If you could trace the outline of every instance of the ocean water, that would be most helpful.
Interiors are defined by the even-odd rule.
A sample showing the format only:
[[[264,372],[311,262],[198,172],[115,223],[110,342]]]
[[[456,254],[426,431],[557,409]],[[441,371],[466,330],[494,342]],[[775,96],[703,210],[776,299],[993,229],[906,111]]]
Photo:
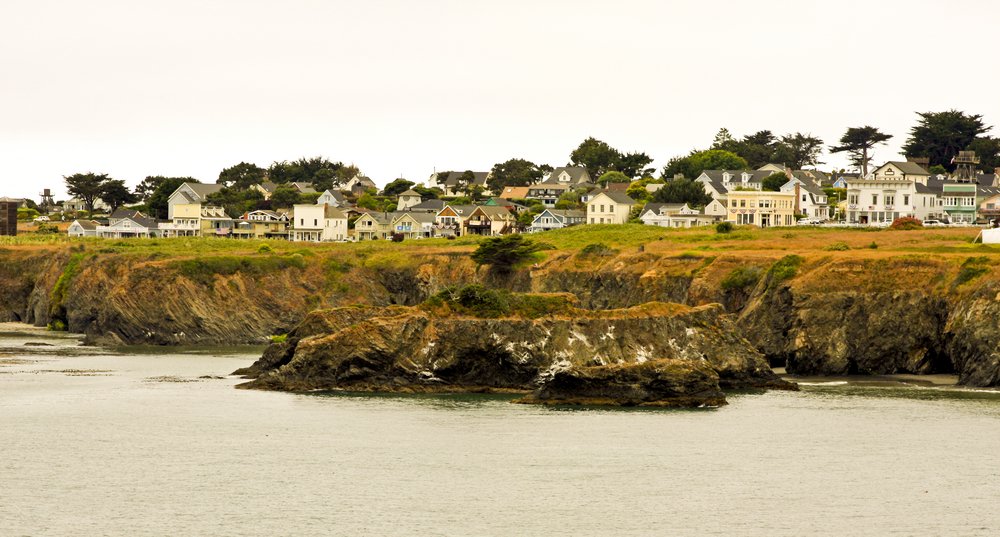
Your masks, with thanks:
[[[301,395],[239,390],[228,373],[253,361],[258,349],[132,349],[122,352],[78,347],[76,339],[0,324],[0,535],[237,535],[564,536],[735,535],[998,535],[1000,524],[1000,392],[898,382],[811,381],[798,393],[733,394],[727,407],[698,411],[559,409],[511,404],[506,397]],[[53,347],[24,346],[28,342],[48,342]]]

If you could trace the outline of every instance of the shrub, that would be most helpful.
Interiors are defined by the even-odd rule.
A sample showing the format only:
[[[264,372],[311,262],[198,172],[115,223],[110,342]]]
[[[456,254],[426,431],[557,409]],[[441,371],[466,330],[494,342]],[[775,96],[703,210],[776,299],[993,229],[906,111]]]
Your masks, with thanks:
[[[391,237],[391,241],[396,243],[403,242],[404,238],[405,238],[403,234],[401,233],[393,233]]]
[[[257,250],[258,254],[266,254],[273,253],[273,248],[269,245],[265,243],[259,246]]]
[[[989,258],[983,256],[981,257],[972,257],[968,258],[963,262],[954,282],[955,287],[968,282],[988,272],[989,268],[986,266],[989,262]]]
[[[282,343],[286,341],[288,336],[287,334],[281,334],[277,335],[273,335],[269,338],[271,343]]]
[[[824,250],[831,251],[845,251],[851,249],[846,243],[842,242],[835,242],[825,247]]]
[[[722,234],[727,234],[732,232],[736,228],[731,222],[721,222],[716,224],[715,228],[717,233]]]
[[[740,267],[735,269],[731,272],[720,282],[720,286],[724,291],[743,290],[753,287],[758,283],[761,277],[762,271],[759,267],[747,266],[749,267]]]
[[[500,237],[485,239],[471,256],[472,260],[478,265],[490,265],[493,270],[503,273],[508,272],[534,259],[537,252],[545,247],[519,234],[513,234]]]
[[[894,220],[890,226],[890,229],[895,230],[914,230],[923,228],[922,220],[912,217],[902,217]]]
[[[769,287],[773,287],[782,282],[795,276],[800,265],[804,261],[802,257],[795,255],[788,255],[775,262],[768,271],[769,283]]]
[[[876,242],[872,241],[867,247],[867,248],[872,249],[878,249],[878,246]]]
[[[300,254],[293,254],[289,256],[257,257],[219,256],[199,258],[177,261],[172,264],[180,273],[192,281],[207,285],[212,283],[216,275],[230,275],[241,273],[258,276],[290,268],[304,269],[306,265],[304,257]]]
[[[618,253],[618,251],[603,243],[593,243],[587,245],[579,251],[578,256],[582,257],[589,256],[612,256]]]

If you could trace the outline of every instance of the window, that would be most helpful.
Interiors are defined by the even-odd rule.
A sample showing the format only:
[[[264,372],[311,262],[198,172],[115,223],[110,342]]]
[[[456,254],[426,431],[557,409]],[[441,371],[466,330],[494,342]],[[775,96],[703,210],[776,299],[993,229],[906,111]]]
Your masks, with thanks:
[[[872,203],[873,205],[877,205],[878,203],[878,195],[876,194],[872,194]]]
[[[317,227],[318,225],[318,219],[314,219],[314,227]]]
[[[884,201],[886,206],[890,206],[894,205],[894,195],[885,195],[884,197]]]
[[[903,197],[903,205],[908,206],[910,205],[910,197],[908,194],[904,194]]]
[[[602,212],[606,211],[604,209],[604,205],[600,205],[600,212],[604,213]],[[603,224],[603,219],[602,222]]]

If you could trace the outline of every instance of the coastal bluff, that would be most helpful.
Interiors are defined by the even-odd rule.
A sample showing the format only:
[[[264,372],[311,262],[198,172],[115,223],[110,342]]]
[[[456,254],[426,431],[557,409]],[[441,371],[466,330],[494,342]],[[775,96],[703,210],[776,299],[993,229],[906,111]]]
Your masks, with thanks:
[[[469,260],[476,243],[459,241],[314,245],[290,243],[265,245],[208,240],[122,241],[11,245],[0,248],[0,320],[24,322],[84,334],[86,343],[102,345],[267,345],[271,337],[289,333],[312,313],[354,305],[368,307],[418,306],[446,288],[473,285],[515,293],[570,294],[577,309],[594,313],[631,308],[652,302],[702,306],[719,303],[735,334],[747,341],[772,364],[794,375],[956,374],[963,386],[1000,386],[1000,249],[972,243],[969,230],[886,232],[803,230],[743,230],[724,237],[709,230],[648,230],[649,226],[619,226],[637,239],[621,238],[596,255],[584,251],[590,239],[575,239],[574,232],[608,239],[611,229],[554,232],[539,238],[558,243],[536,265],[498,279]]]
[[[719,304],[691,307],[677,304],[651,303],[619,310],[592,311],[573,307],[573,297],[505,294],[478,288],[470,300],[434,298],[421,306],[349,307],[311,312],[283,341],[271,344],[257,363],[236,373],[252,379],[241,388],[294,391],[403,392],[530,392],[523,402],[558,404],[616,404],[634,406],[717,406],[726,402],[722,389],[765,388],[795,389],[795,385],[781,380],[772,371],[765,358],[740,336]],[[504,300],[516,303],[499,317],[484,317],[478,314],[483,308]]]

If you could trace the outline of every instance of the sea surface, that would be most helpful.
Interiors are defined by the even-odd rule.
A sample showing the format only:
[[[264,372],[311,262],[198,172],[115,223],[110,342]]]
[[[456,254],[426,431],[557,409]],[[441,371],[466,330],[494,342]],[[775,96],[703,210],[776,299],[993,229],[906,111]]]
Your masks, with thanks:
[[[298,535],[391,536],[620,536],[999,535],[1000,524],[1000,392],[924,384],[910,380],[810,379],[798,393],[733,394],[727,407],[698,411],[573,409],[515,405],[505,397],[302,395],[233,389],[241,381],[228,373],[253,361],[261,349],[103,349],[80,347],[75,339],[8,323],[0,326],[0,536]]]

